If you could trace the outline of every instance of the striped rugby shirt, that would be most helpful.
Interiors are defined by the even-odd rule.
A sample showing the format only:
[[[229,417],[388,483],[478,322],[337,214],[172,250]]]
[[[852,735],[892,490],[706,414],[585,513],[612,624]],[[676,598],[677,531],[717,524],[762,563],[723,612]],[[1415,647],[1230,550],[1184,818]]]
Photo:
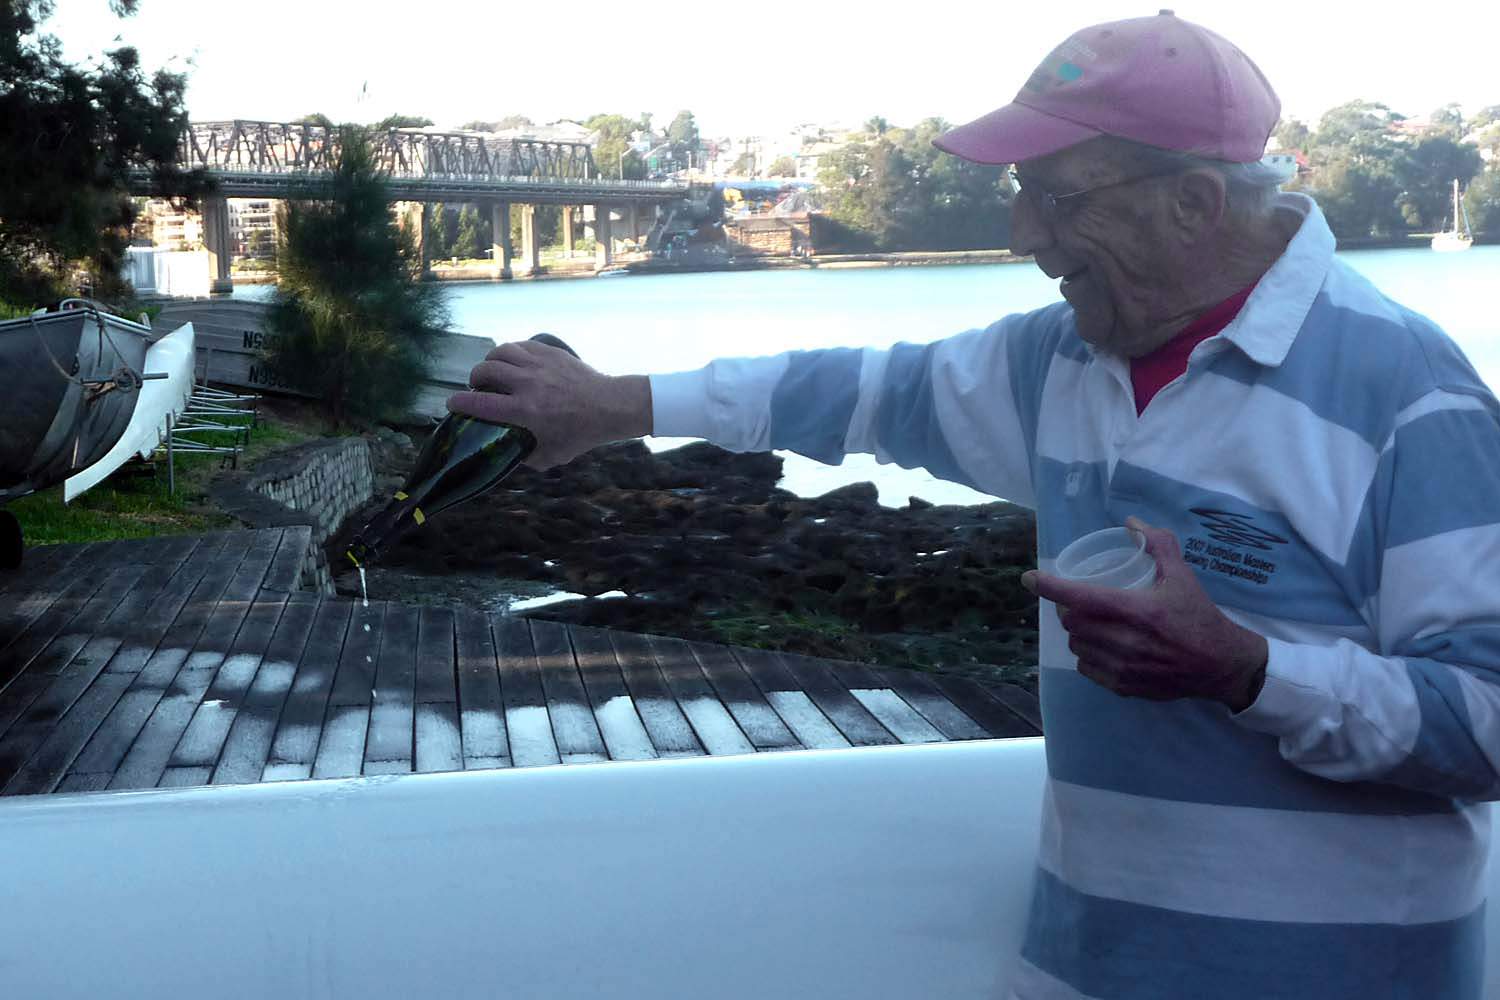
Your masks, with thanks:
[[[735,450],[789,449],[828,463],[861,451],[1036,508],[1041,569],[1073,538],[1136,516],[1173,531],[1210,596],[1231,618],[1269,639],[1267,681],[1255,704],[1238,715],[1208,700],[1149,701],[1119,697],[1080,676],[1052,605],[1041,605],[1040,687],[1048,765],[1038,879],[1013,998],[1477,999],[1483,975],[1483,875],[1489,836],[1488,802],[1500,794],[1500,407],[1460,351],[1433,323],[1392,302],[1334,257],[1334,237],[1311,199],[1284,193],[1278,204],[1304,221],[1232,324],[1193,350],[1187,370],[1136,417],[1126,362],[1083,344],[1065,302],[928,345],[795,352],[765,359],[717,361],[698,371],[651,377],[656,434],[704,437]]]

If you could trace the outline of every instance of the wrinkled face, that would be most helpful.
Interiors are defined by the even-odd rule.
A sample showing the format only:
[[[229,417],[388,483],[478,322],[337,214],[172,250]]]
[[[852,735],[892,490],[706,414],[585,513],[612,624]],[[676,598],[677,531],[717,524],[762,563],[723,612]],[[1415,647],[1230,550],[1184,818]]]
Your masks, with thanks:
[[[1095,346],[1126,357],[1137,357],[1159,347],[1176,329],[1167,329],[1179,316],[1179,305],[1188,298],[1177,270],[1179,246],[1168,237],[1170,176],[1141,177],[1110,157],[1107,145],[1093,141],[1017,165],[1022,191],[1012,213],[1012,250],[1033,255],[1038,266],[1050,277],[1061,279],[1060,293],[1073,307],[1080,337]],[[1058,201],[1049,211],[1043,192],[1059,196],[1092,188],[1088,193]]]

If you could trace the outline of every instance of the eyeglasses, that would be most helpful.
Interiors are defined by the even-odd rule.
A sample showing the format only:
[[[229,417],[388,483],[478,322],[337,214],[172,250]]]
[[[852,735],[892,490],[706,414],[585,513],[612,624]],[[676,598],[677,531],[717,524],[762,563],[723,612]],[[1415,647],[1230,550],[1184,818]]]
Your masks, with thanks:
[[[1026,185],[1023,190],[1022,181],[1016,166],[1012,164],[1008,169],[1008,175],[1016,201],[1026,196],[1040,212],[1044,220],[1050,225],[1065,214],[1063,209],[1078,204],[1075,200],[1100,191],[1181,173],[1182,167],[1169,168],[1118,181],[1107,183],[1062,194],[1055,194],[1035,184]]]

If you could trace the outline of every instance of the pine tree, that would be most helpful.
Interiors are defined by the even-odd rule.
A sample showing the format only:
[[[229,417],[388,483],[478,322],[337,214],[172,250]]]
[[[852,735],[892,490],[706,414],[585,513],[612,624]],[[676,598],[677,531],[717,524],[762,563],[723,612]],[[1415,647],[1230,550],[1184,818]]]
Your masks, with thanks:
[[[437,339],[448,321],[441,285],[420,282],[413,244],[393,217],[387,184],[365,130],[348,124],[339,128],[337,165],[331,179],[282,204],[278,256],[279,281],[268,326],[272,336],[263,357],[273,376],[322,400],[335,427],[350,419],[373,420],[402,414],[414,397]]]
[[[475,205],[469,204],[463,207],[459,215],[456,237],[453,244],[452,253],[461,259],[478,259],[482,253],[481,244],[482,240],[481,221]]]

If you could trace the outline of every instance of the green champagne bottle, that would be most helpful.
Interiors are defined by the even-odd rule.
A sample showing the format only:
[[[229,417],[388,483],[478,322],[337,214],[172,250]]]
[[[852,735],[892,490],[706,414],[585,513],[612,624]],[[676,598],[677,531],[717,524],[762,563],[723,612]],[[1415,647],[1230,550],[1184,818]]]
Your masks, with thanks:
[[[355,567],[363,567],[407,531],[441,511],[492,489],[533,451],[537,440],[529,430],[513,425],[489,422],[458,414],[449,414],[438,424],[424,444],[415,465],[403,486],[379,513],[354,536],[345,553]],[[576,355],[563,341],[545,332],[530,338]]]

